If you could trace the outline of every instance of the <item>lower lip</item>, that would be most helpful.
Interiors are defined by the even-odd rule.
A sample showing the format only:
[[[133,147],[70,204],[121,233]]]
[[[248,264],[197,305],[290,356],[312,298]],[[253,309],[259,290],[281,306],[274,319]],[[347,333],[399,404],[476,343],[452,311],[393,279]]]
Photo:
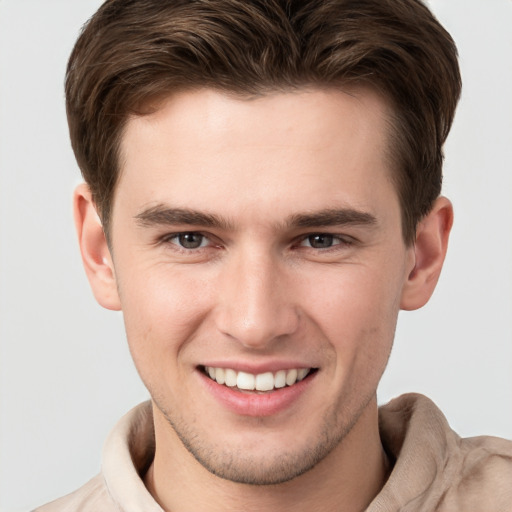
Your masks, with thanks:
[[[316,376],[316,372],[293,385],[263,393],[251,392],[241,392],[236,389],[221,385],[198,370],[204,384],[209,392],[224,406],[233,413],[245,416],[260,417],[276,415],[292,406],[306,391]]]

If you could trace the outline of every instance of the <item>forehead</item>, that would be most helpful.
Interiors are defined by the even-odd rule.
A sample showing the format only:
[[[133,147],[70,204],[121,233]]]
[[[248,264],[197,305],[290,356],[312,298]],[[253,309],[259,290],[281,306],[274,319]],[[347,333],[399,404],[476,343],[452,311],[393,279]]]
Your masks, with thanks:
[[[272,126],[288,137],[290,143],[297,142],[305,143],[310,147],[319,143],[323,148],[336,138],[338,142],[349,141],[348,135],[354,135],[373,126],[385,136],[387,120],[390,116],[387,100],[372,88],[360,86],[342,89],[326,88],[306,88],[285,92],[273,92],[260,96],[245,96],[208,89],[203,89],[178,92],[158,101],[149,114],[130,117],[123,134],[122,147],[124,153],[129,152],[133,139],[159,130],[162,135],[179,136],[179,142],[195,145],[200,141],[204,142],[211,141],[222,146],[231,145],[230,136],[245,137],[245,143],[279,144],[271,130]]]
[[[188,91],[172,95],[152,114],[132,118],[127,122],[121,145],[121,175],[114,202],[114,210],[120,196],[131,195],[134,202],[146,207],[152,203],[170,203],[174,206],[199,209],[222,206],[227,215],[239,216],[243,212],[261,213],[262,208],[273,206],[272,212],[278,213],[280,205],[287,203],[287,215],[295,213],[289,209],[295,200],[309,210],[362,203],[368,208],[376,201],[376,190],[392,201],[396,200],[388,166],[388,107],[384,99],[372,90],[362,88],[348,91],[315,89],[273,94],[250,99],[237,97],[211,90]]]

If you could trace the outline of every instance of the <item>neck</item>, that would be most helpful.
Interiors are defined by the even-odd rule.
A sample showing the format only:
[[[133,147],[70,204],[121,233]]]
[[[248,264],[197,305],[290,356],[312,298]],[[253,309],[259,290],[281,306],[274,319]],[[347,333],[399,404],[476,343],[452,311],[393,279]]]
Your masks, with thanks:
[[[382,488],[389,474],[389,465],[380,441],[376,401],[374,397],[365,409],[354,426],[344,439],[316,466],[302,475],[282,484],[260,486],[234,483],[211,474],[195,460],[177,439],[170,443],[165,443],[172,437],[169,424],[155,411],[156,452],[154,461],[145,478],[146,486],[155,499],[166,512],[193,512],[204,509],[213,512],[245,511],[254,512],[266,509],[281,511],[305,512],[310,510],[339,511],[341,504],[344,511],[359,511],[365,509]]]

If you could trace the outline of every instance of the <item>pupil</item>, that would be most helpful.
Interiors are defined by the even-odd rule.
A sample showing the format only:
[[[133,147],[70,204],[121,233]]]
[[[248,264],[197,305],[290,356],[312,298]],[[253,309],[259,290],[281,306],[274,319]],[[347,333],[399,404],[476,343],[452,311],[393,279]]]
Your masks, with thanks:
[[[194,249],[200,247],[202,240],[202,235],[194,233],[184,233],[179,236],[179,241],[183,248]]]
[[[309,237],[309,241],[311,246],[314,248],[327,248],[332,246],[333,241],[333,237],[334,236],[330,235],[318,234],[320,235],[313,235]]]

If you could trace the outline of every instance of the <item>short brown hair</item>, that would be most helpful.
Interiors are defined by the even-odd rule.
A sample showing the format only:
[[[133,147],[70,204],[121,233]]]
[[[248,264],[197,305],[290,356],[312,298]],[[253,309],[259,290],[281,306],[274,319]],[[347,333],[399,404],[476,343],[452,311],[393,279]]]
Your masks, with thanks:
[[[90,187],[107,236],[114,192],[119,173],[119,148],[125,122],[132,115],[143,115],[150,101],[178,90],[204,87],[250,95],[310,86],[329,87],[368,83],[386,95],[393,108],[391,130],[394,177],[401,206],[404,241],[409,244],[414,242],[417,223],[428,213],[441,190],[443,146],[452,122],[461,87],[456,48],[451,37],[420,0],[107,0],[84,27],[69,60],[66,78],[66,105],[72,145],[84,178]]]

